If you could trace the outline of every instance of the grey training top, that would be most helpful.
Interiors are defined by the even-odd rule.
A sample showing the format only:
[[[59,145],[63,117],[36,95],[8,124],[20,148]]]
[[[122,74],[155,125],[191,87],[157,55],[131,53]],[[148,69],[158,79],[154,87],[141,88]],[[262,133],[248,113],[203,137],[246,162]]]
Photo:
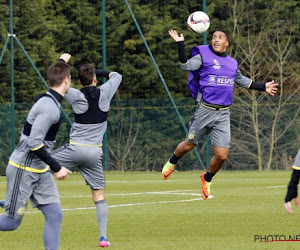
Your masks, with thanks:
[[[102,143],[103,137],[107,127],[107,121],[102,123],[92,124],[81,124],[73,122],[70,132],[70,138],[72,142],[85,144],[90,145],[101,145]],[[109,80],[105,83],[100,86],[99,109],[105,112],[108,112],[110,107],[110,103],[122,80],[122,76],[116,72],[111,72],[109,75]],[[65,96],[65,98],[72,106],[74,113],[78,114],[82,114],[86,112],[89,106],[88,102],[84,94],[79,90],[74,88],[70,88],[68,92]]]
[[[46,150],[50,153],[53,147],[55,141],[46,141],[45,137],[49,130],[52,125],[59,122],[61,113],[60,108],[60,104],[58,100],[47,90],[46,94],[52,96],[52,98],[45,96],[40,98],[32,107],[29,112],[26,120],[32,125],[30,135],[28,136],[24,135],[22,130],[18,146],[16,148],[11,155],[9,159],[11,161],[18,164],[18,165],[30,167],[37,169],[42,169],[46,168],[47,164],[43,161],[36,155],[35,155],[34,151],[44,146]]]

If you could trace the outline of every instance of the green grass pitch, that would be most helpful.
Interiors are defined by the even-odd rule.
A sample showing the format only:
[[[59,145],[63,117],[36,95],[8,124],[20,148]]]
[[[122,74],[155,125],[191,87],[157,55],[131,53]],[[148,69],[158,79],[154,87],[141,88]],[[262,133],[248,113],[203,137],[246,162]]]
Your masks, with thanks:
[[[108,230],[108,237],[112,245],[112,249],[300,249],[300,241],[288,242],[265,242],[255,241],[255,237],[268,237],[278,235],[288,237],[300,237],[299,227],[300,209],[294,205],[294,215],[289,215],[284,209],[284,198],[291,171],[282,171],[260,172],[253,171],[233,172],[220,171],[214,178],[212,188],[212,198],[206,201],[202,200],[199,193],[201,172],[175,172],[168,181],[161,180],[161,173],[128,173],[106,172],[106,199],[109,207]],[[73,174],[66,180],[57,182],[61,197],[61,202],[64,213],[60,245],[60,249],[98,249],[98,229],[94,206],[89,188],[79,174]],[[0,249],[43,249],[42,233],[44,221],[43,215],[29,204],[27,211],[21,225],[15,232],[0,232]],[[0,177],[0,198],[4,198],[6,186],[6,177]],[[0,213],[5,212],[1,208]]]

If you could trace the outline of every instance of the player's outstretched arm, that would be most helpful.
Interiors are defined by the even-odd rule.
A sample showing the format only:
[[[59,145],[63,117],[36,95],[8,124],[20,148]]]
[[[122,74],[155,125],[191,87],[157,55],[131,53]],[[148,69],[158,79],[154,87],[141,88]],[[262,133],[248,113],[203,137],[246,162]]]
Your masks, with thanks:
[[[107,72],[109,73],[108,78],[109,76],[109,80],[107,81],[99,87],[105,94],[106,98],[104,99],[100,98],[99,104],[101,105],[101,109],[102,107],[104,112],[105,111],[107,110],[107,105],[109,105],[110,104],[105,101],[104,101],[107,97],[110,101],[112,99],[115,93],[120,85],[122,81],[122,75],[116,72]],[[103,105],[102,101],[103,99],[104,103]]]
[[[109,74],[112,72],[106,70],[100,69],[95,69],[94,71],[97,77],[104,77],[108,79],[109,78]]]
[[[274,96],[275,93],[276,95],[278,83],[275,83],[273,79],[271,82],[267,82],[266,85],[266,90],[265,90],[269,95]]]
[[[60,56],[60,60],[62,60],[66,63],[68,63],[71,57],[72,56],[68,53],[64,53]]]
[[[180,36],[178,35],[176,30],[169,30],[168,32],[171,37],[172,37],[175,42],[185,41],[184,40],[184,38],[183,33],[180,33]]]

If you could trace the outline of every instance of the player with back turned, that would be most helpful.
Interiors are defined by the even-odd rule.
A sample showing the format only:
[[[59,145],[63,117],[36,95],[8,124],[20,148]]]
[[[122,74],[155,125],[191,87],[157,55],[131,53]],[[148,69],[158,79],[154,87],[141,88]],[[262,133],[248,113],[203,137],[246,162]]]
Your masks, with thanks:
[[[214,150],[214,156],[210,162],[208,171],[201,175],[202,186],[201,191],[202,198],[206,200],[210,194],[211,181],[213,177],[219,170],[222,166],[227,158],[229,152],[231,136],[230,131],[230,106],[232,103],[234,84],[237,83],[240,87],[264,91],[271,95],[276,93],[278,84],[273,81],[264,84],[255,82],[241,74],[236,60],[226,54],[226,49],[229,44],[229,40],[226,31],[219,29],[214,32],[211,41],[211,45],[203,45],[197,46],[192,49],[192,57],[188,60],[185,52],[184,37],[182,33],[178,35],[176,30],[170,30],[169,34],[178,45],[178,49],[179,65],[182,70],[190,71],[189,80],[189,88],[192,95],[198,102],[198,106],[189,124],[189,130],[186,139],[179,144],[172,156],[163,167],[162,172],[163,179],[168,179],[172,173],[179,159],[188,152],[192,150],[206,135],[210,134],[211,143]]]
[[[5,202],[5,214],[0,214],[0,231],[11,231],[17,229],[21,222],[30,199],[33,206],[38,208],[45,216],[46,221],[44,226],[43,237],[45,249],[58,249],[60,237],[60,230],[62,215],[58,191],[52,173],[48,170],[52,170],[58,180],[62,180],[66,178],[71,171],[59,164],[49,153],[53,146],[60,122],[61,106],[60,102],[69,89],[71,81],[70,66],[63,62],[58,62],[51,65],[48,70],[48,79],[50,86],[49,90],[38,98],[30,110],[26,119],[20,138],[19,143],[11,155],[6,170],[7,186]]]
[[[110,72],[105,70],[95,69],[93,65],[89,64],[84,64],[78,71],[78,78],[83,87],[81,91],[72,87],[65,96],[66,101],[71,104],[74,114],[75,120],[72,125],[70,132],[70,143],[65,145],[58,149],[52,152],[52,157],[60,163],[70,169],[78,167],[79,171],[84,178],[87,185],[91,186],[92,195],[96,208],[96,213],[99,229],[99,243],[100,247],[107,247],[111,245],[106,236],[108,211],[107,204],[104,195],[105,181],[102,163],[102,140],[107,127],[107,120],[110,103],[122,80],[122,76],[116,72]],[[97,88],[97,77],[105,77],[109,80]],[[65,62],[69,61],[70,55],[61,57]]]

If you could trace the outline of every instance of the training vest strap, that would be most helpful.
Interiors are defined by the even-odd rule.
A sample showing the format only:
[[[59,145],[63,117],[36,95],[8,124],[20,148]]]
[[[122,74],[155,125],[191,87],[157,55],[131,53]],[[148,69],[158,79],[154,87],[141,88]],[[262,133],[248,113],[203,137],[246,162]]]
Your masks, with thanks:
[[[103,112],[105,111],[100,110],[99,105],[100,91],[101,90],[93,86],[91,87],[86,87],[81,90],[82,92],[85,96],[87,100],[89,105],[88,109],[85,113],[81,114],[78,114],[74,113],[76,123],[85,124],[93,124],[102,123],[106,121],[107,120],[108,112]]]
[[[61,118],[57,123],[53,124],[48,131],[45,137],[45,140],[50,141],[54,141],[57,133],[59,129],[61,121]],[[23,134],[24,134],[27,136],[29,136],[31,131],[32,125],[26,120],[24,124],[23,130]],[[45,93],[41,95],[34,101],[37,102],[40,98],[45,97],[50,97],[55,103],[58,107],[59,109],[59,107],[57,104],[57,103],[53,97]]]

